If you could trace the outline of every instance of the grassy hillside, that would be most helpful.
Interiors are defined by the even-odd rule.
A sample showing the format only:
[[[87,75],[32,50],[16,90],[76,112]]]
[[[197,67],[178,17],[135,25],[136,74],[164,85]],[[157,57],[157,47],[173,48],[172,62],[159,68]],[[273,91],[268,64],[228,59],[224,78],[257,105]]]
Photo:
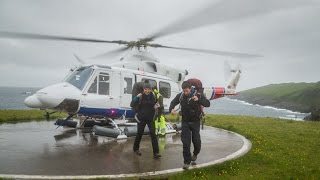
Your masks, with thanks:
[[[274,106],[274,107],[290,109],[291,110],[303,112],[311,112],[315,108],[320,108],[320,82],[315,83],[293,83],[273,84],[244,91],[240,92],[239,96],[235,96],[236,99],[244,100],[245,101],[256,104]]]

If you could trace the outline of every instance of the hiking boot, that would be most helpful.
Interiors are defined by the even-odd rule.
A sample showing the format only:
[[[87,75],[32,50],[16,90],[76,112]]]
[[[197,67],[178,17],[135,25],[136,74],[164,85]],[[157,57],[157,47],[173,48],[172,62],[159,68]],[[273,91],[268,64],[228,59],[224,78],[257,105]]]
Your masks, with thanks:
[[[156,159],[158,159],[162,156],[158,153],[156,153],[156,155],[155,153],[153,157]]]
[[[197,159],[197,155],[193,154],[192,159],[191,157],[191,161],[196,161]]]
[[[135,150],[134,153],[137,155],[141,156],[142,154],[139,150]]]
[[[190,164],[184,164],[182,168],[185,170],[188,170],[190,166]]]

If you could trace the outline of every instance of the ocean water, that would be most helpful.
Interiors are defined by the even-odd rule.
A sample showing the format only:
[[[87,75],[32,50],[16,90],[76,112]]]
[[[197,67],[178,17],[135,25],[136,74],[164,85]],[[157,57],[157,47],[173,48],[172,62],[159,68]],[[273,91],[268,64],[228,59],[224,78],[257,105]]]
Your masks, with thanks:
[[[212,107],[204,109],[206,113],[234,115],[254,116],[261,117],[273,117],[278,118],[298,120],[302,120],[308,114],[296,112],[284,109],[280,109],[268,106],[263,106],[251,104],[243,101],[235,100],[227,98],[222,98],[210,102]],[[37,91],[40,88],[16,87],[0,87],[0,109],[31,109],[24,105],[24,99],[28,96]]]
[[[0,109],[31,109],[24,105],[24,99],[30,95],[35,92],[41,88],[37,88],[19,87],[0,87]]]
[[[302,119],[309,114],[304,113],[296,112],[295,112],[285,109],[281,109],[269,106],[263,106],[255,104],[251,104],[247,102],[234,99],[225,98],[221,98],[213,101],[211,101],[211,107],[206,109],[205,112],[210,113],[216,114],[237,115],[249,116],[266,117],[270,117],[286,119],[299,120],[304,120]]]

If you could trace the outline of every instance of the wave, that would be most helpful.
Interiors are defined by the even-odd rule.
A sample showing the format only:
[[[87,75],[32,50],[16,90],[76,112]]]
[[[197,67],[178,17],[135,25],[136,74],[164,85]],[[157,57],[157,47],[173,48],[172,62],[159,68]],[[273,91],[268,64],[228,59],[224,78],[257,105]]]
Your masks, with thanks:
[[[266,105],[266,106],[261,105],[257,104],[252,104],[248,102],[241,100],[236,99],[232,99],[228,98],[229,100],[241,103],[241,104],[255,106],[267,109],[271,109],[277,111],[284,111],[288,113],[296,114],[305,115],[309,113],[303,113],[299,112],[286,109],[282,108],[278,108]]]
[[[303,118],[301,118],[295,115],[287,115],[285,116],[279,116],[280,119],[284,119],[291,120],[303,121]]]
[[[242,100],[235,99],[225,98],[232,101],[239,102],[245,105],[255,105]]]

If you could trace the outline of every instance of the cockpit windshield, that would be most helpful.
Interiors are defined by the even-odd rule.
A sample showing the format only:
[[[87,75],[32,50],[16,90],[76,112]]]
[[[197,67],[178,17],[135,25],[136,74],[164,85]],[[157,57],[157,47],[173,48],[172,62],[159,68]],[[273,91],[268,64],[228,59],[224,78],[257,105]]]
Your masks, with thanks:
[[[65,81],[71,84],[81,90],[83,90],[84,87],[89,78],[93,71],[94,70],[90,67],[82,67],[75,70],[72,73]]]

